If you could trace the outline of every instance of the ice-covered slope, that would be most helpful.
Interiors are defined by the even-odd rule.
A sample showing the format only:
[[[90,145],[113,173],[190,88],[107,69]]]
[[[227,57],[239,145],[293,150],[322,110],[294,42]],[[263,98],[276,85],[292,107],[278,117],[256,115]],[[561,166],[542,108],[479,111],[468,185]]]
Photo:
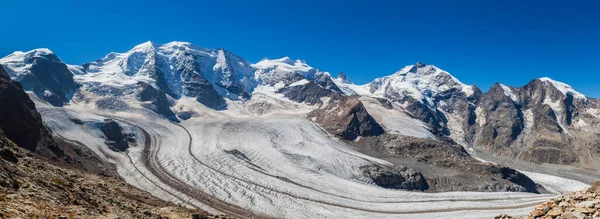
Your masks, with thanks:
[[[61,106],[70,100],[79,87],[73,79],[73,75],[68,66],[61,62],[57,56],[53,52],[48,49],[36,49],[26,52],[17,51],[1,59],[0,64],[3,67],[13,80],[18,81],[26,91],[33,91],[37,96],[54,105]]]
[[[174,98],[184,96],[196,97],[207,94],[213,90],[225,97],[236,99],[245,97],[252,92],[257,83],[254,77],[254,70],[249,62],[223,49],[206,49],[184,42],[171,42],[163,45],[147,42],[137,46],[125,53],[111,53],[102,59],[83,65],[82,74],[78,74],[76,78],[82,83],[110,85],[117,87],[124,87],[135,84],[141,81],[156,86]],[[75,67],[71,67],[76,71],[80,71]]]
[[[464,84],[447,72],[432,65],[427,65],[420,63],[407,66],[392,75],[375,79],[375,80],[359,89],[357,93],[363,94],[370,94],[375,96],[400,100],[406,97],[410,97],[431,105],[435,102],[434,98],[441,93],[453,89],[463,92],[467,96],[471,96],[474,92],[473,87],[469,85]]]
[[[565,83],[557,81],[554,80],[548,77],[541,77],[543,78],[539,78],[539,80],[550,84],[559,90],[565,95],[570,94],[580,99],[587,99],[587,97],[583,94],[575,90],[569,85]]]
[[[5,68],[10,77],[14,80],[20,81],[25,75],[29,74],[32,66],[33,59],[38,58],[42,58],[50,60],[56,62],[60,62],[57,58],[52,51],[46,48],[41,48],[25,52],[21,51],[17,51],[5,57],[0,59],[0,64],[2,64]]]

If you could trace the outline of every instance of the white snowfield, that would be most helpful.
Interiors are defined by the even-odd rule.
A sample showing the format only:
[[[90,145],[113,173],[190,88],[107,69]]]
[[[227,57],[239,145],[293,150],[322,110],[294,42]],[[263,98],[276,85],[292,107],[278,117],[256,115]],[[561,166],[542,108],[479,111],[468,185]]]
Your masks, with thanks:
[[[35,101],[46,124],[57,134],[71,140],[81,142],[98,154],[117,165],[119,174],[129,183],[147,191],[160,198],[191,207],[201,208],[213,213],[223,213],[245,218],[486,218],[503,213],[524,214],[534,206],[564,191],[580,189],[588,185],[576,181],[542,174],[525,172],[533,179],[555,193],[551,194],[461,192],[427,193],[385,189],[375,185],[360,172],[359,167],[368,164],[391,165],[385,161],[361,154],[342,142],[328,135],[316,125],[305,119],[306,114],[295,114],[276,109],[265,115],[258,116],[244,110],[247,105],[231,101],[229,110],[215,111],[193,105],[190,101],[176,105],[194,107],[198,116],[178,124],[170,122],[147,111],[140,110],[133,113],[107,113],[74,101],[66,107],[57,108]],[[95,123],[101,122],[105,118],[115,119],[127,130],[135,133],[140,144],[123,153],[113,152],[104,145],[101,133]],[[76,125],[71,118],[81,119],[85,125]],[[388,129],[396,130],[395,125],[384,123]],[[419,130],[420,124],[410,124]],[[415,135],[424,134],[416,131]],[[284,106],[291,103],[280,103]]]

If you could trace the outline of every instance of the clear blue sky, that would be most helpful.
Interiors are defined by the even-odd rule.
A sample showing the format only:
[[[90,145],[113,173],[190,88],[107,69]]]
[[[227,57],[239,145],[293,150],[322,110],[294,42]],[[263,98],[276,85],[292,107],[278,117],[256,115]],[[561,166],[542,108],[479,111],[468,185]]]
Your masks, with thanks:
[[[600,97],[600,1],[519,1],[515,0],[431,1],[336,1],[317,0],[295,1],[276,0],[264,1],[237,0],[185,1],[176,0],[162,1],[153,0],[141,1],[89,1],[3,0],[0,9],[0,57],[17,50],[28,50],[40,47],[51,48],[65,63],[80,64],[101,58],[111,51],[122,52],[148,40],[161,43],[177,40],[190,42],[206,48],[225,48],[253,62],[265,57],[276,58],[284,56],[306,60],[310,65],[335,74],[343,70],[355,83],[366,83],[374,78],[391,74],[402,67],[419,61],[435,65],[450,72],[465,83],[478,85],[485,92],[496,81],[509,85],[518,86],[526,84],[530,79],[547,76],[570,84],[576,89],[592,97]]]

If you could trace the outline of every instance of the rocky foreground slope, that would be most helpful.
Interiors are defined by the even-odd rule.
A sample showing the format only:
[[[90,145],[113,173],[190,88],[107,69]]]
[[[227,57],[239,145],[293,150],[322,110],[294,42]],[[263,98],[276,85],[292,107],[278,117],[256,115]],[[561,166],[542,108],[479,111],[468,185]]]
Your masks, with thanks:
[[[0,128],[0,207],[0,218],[69,218],[94,217],[147,218],[174,218],[209,217],[204,211],[183,208],[161,200],[152,196],[148,193],[135,188],[116,177],[111,167],[102,167],[107,165],[84,148],[60,139],[55,139],[42,124],[41,118],[32,102],[19,83],[13,82],[0,67]]]
[[[566,192],[560,197],[536,206],[529,215],[513,217],[508,215],[501,215],[494,218],[497,219],[539,219],[596,219],[600,218],[600,180],[591,187],[584,190],[572,192]]]

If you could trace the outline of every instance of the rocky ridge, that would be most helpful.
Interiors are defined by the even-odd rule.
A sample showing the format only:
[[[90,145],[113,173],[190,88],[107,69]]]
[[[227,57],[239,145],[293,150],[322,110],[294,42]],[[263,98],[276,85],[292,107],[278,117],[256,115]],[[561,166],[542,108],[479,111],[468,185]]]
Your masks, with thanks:
[[[513,217],[505,214],[495,217],[495,219],[572,219],[596,219],[600,218],[600,180],[591,187],[584,190],[572,192],[565,192],[562,196],[543,203],[537,206],[527,215]]]

